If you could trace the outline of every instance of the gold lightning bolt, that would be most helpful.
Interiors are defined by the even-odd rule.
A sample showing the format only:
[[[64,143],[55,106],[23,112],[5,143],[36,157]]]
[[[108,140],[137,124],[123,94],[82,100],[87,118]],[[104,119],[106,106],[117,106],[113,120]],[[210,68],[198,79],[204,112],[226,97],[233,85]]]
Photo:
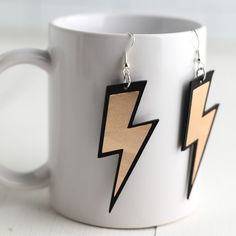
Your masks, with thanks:
[[[106,119],[105,130],[103,135],[101,151],[98,157],[101,157],[117,153],[119,154],[119,161],[117,169],[109,211],[111,211],[117,199],[140,156],[158,121],[158,120],[151,121],[143,123],[137,125],[133,125],[133,120],[141,98],[143,90],[146,84],[146,81],[141,81],[137,82],[133,82],[128,90],[129,91],[124,91],[124,86],[114,85],[122,88],[121,92],[116,91],[116,94],[109,94],[106,111]],[[139,86],[140,90],[137,90]]]
[[[204,152],[209,136],[216,114],[219,104],[217,104],[209,109],[208,111],[205,111],[205,107],[213,73],[213,71],[209,71],[206,75],[205,81],[201,81],[202,78],[198,78],[194,80],[191,84],[191,94],[189,108],[190,108],[189,113],[187,129],[184,146],[183,145],[183,150],[193,145],[192,160],[189,183],[187,198],[189,198],[191,191],[199,169],[200,165]]]

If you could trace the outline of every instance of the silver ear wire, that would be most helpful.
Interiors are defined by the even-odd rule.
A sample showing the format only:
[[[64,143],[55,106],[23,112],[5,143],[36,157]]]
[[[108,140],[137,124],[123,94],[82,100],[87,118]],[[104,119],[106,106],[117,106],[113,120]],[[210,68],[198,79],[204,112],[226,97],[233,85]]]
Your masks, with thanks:
[[[200,58],[200,49],[199,51],[200,46],[200,42],[199,37],[196,31],[197,30],[193,30],[193,31],[195,34],[197,39],[197,43],[198,43],[196,52],[197,56],[197,66],[195,74],[196,77],[198,77],[202,75],[203,77],[202,81],[204,81],[206,76],[205,67]]]
[[[127,55],[129,51],[134,44],[135,40],[135,38],[134,34],[129,32],[128,34],[129,38],[129,42],[124,53],[123,64],[124,62],[123,67],[123,71],[124,83],[127,83],[127,86],[126,84],[125,89],[128,89],[132,81],[131,78],[130,73],[130,69],[127,59]]]

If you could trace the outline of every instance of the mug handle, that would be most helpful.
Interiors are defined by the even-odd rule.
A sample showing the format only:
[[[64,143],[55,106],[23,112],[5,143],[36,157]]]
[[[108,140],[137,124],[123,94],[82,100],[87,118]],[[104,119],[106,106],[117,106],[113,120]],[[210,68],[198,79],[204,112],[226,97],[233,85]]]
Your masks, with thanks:
[[[44,187],[49,184],[49,169],[46,162],[45,164],[38,168],[32,171],[26,173],[22,173],[11,170],[1,165],[0,166],[0,183],[1,183],[7,186],[22,189],[34,189]],[[51,67],[51,60],[49,52],[45,50],[36,49],[30,48],[25,49],[19,49],[10,51],[0,55],[0,73],[12,66],[19,64],[30,64],[35,65],[43,69],[49,74]]]

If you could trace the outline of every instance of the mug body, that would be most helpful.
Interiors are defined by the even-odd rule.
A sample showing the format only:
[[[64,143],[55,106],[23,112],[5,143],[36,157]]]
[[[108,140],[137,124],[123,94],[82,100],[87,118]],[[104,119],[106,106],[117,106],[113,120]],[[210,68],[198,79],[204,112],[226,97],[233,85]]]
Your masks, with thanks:
[[[189,150],[181,151],[181,146],[183,127],[184,99],[189,82],[194,78],[194,63],[198,43],[196,36],[192,30],[196,30],[200,41],[200,51],[203,62],[205,57],[205,43],[206,29],[199,24],[188,20],[146,15],[125,15],[84,14],[75,16],[64,17],[57,19],[51,23],[49,31],[49,50],[52,59],[53,67],[49,84],[49,115],[50,157],[49,162],[51,173],[51,204],[61,214],[74,220],[103,227],[126,228],[137,228],[155,226],[171,222],[187,215],[195,208],[200,190],[198,180],[196,182],[189,200],[186,199],[188,178],[189,158]],[[135,42],[128,55],[132,81],[147,80],[147,84],[137,111],[134,123],[139,123],[155,119],[160,120],[134,169],[124,187],[110,214],[109,207],[118,161],[118,155],[113,155],[98,159],[98,151],[106,86],[124,82],[121,75],[123,55],[129,39],[127,32],[135,33]]]

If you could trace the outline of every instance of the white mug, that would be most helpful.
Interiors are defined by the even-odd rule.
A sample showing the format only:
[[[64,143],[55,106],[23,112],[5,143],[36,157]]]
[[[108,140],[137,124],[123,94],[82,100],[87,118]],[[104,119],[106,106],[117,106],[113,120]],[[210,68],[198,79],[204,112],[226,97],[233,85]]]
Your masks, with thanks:
[[[199,192],[199,179],[195,184],[190,199],[186,199],[189,159],[189,150],[181,151],[181,137],[185,88],[194,76],[194,60],[196,56],[197,40],[193,30],[197,32],[200,43],[200,53],[203,63],[205,58],[206,28],[198,23],[189,20],[152,15],[130,14],[82,14],[55,19],[49,26],[49,45],[47,50],[31,49],[21,49],[8,52],[0,56],[0,72],[13,65],[27,63],[36,65],[46,70],[49,74],[49,162],[31,173],[18,173],[0,166],[0,179],[2,183],[20,188],[37,188],[49,185],[52,206],[59,213],[74,220],[97,226],[120,228],[138,228],[149,227],[169,223],[187,215],[195,209]],[[123,82],[121,76],[123,55],[129,39],[127,32],[132,32],[135,36],[135,42],[128,56],[131,72],[132,81],[147,80],[147,84],[142,97],[135,119],[136,123],[160,119],[138,162],[130,176],[111,213],[109,213],[109,206],[118,160],[117,155],[109,156],[105,158],[98,158],[98,150],[106,86]]]

